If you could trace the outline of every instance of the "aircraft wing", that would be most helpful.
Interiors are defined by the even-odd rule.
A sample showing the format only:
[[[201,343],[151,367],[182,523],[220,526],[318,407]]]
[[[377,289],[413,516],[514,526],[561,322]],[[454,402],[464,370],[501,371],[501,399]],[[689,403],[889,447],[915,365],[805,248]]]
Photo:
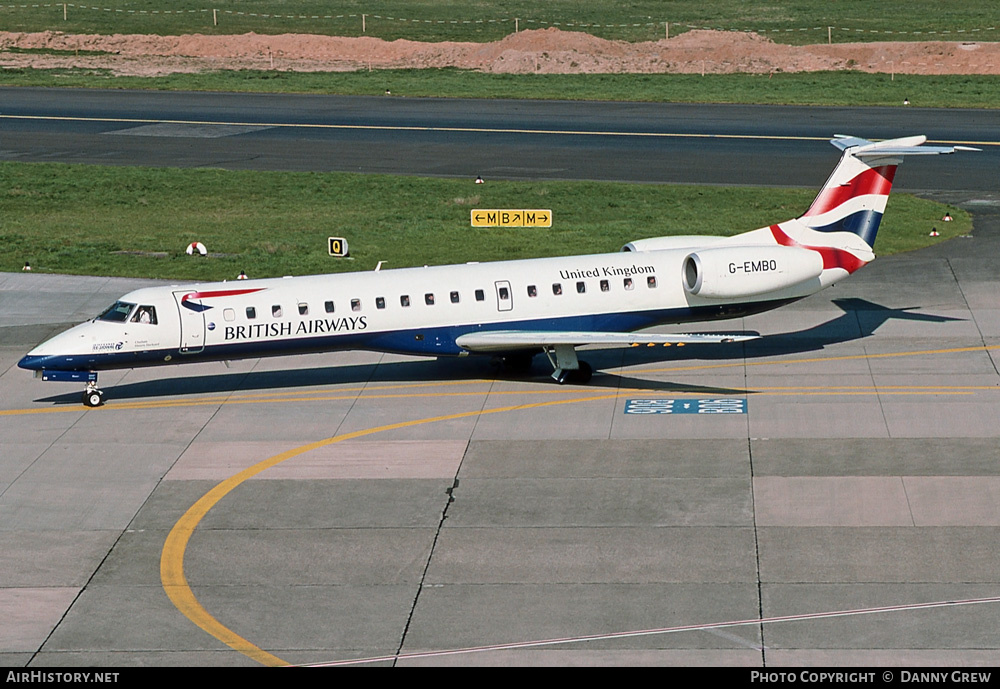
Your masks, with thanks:
[[[756,333],[722,334],[668,334],[613,332],[505,330],[503,330],[470,333],[457,337],[456,344],[472,352],[501,352],[554,346],[611,345],[631,346],[654,345],[675,345],[736,342],[756,339],[761,336]]]

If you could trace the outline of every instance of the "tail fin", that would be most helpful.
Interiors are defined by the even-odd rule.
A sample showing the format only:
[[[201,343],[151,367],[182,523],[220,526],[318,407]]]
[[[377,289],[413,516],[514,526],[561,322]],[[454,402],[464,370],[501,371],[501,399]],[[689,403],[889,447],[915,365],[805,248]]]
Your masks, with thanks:
[[[813,230],[823,232],[846,232],[860,237],[869,247],[873,247],[880,222],[885,209],[896,169],[905,155],[930,155],[952,153],[958,150],[979,150],[961,146],[923,146],[927,139],[923,135],[873,142],[860,138],[838,135],[830,143],[844,151],[843,157],[820,192],[804,215],[797,221]]]

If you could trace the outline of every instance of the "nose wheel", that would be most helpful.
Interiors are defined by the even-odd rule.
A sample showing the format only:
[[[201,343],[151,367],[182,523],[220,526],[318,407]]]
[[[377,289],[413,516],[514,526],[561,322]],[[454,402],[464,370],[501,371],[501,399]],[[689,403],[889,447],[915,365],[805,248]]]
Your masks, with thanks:
[[[97,407],[103,404],[104,392],[97,388],[96,383],[89,383],[83,394],[82,400],[84,405],[88,407]]]

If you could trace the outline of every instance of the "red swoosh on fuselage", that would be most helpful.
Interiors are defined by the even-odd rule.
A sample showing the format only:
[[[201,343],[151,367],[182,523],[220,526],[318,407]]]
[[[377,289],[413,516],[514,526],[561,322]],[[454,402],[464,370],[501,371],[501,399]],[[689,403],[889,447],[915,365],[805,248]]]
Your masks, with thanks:
[[[235,296],[254,293],[264,290],[266,288],[255,288],[251,289],[225,290],[214,291],[196,292],[185,294],[182,298],[182,302],[192,299],[201,299],[228,296]]]

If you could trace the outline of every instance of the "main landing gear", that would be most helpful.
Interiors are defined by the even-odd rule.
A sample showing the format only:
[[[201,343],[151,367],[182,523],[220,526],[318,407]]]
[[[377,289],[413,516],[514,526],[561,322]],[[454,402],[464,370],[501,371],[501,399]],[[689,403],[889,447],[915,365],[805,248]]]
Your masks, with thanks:
[[[498,368],[503,370],[505,375],[522,376],[529,375],[532,367],[533,358],[537,351],[521,351],[494,356],[491,363]]]
[[[554,369],[552,376],[559,384],[584,384],[590,381],[594,370],[587,362],[579,361],[574,346],[570,345],[547,346],[544,351]]]
[[[83,404],[88,407],[97,407],[102,405],[103,403],[104,392],[97,388],[96,380],[88,382],[82,398]]]

